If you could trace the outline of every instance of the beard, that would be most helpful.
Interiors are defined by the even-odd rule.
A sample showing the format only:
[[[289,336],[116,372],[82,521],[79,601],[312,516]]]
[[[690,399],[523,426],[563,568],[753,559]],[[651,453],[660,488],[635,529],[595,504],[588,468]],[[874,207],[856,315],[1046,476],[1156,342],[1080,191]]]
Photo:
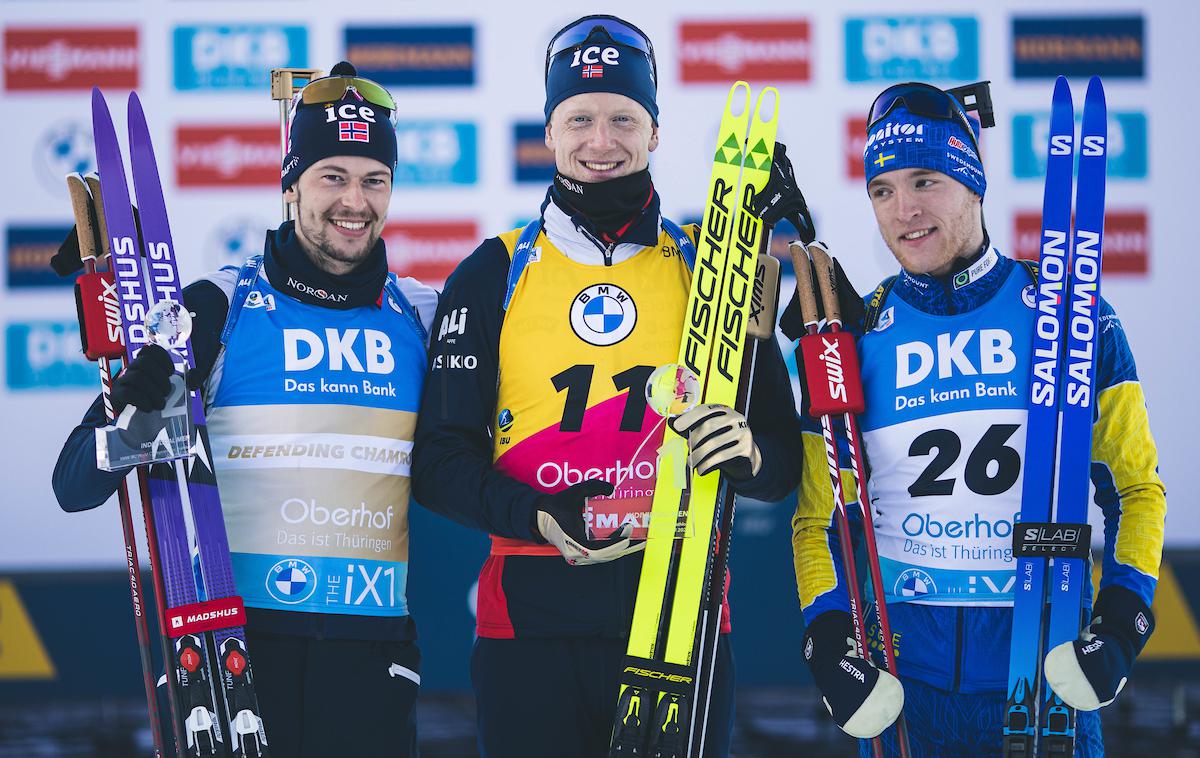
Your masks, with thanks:
[[[366,259],[381,237],[382,228],[378,223],[378,218],[373,214],[367,214],[361,217],[343,220],[361,221],[365,223],[368,234],[358,241],[335,238],[337,232],[333,230],[333,215],[329,213],[305,212],[298,187],[296,203],[297,203],[296,226],[299,235],[311,245],[321,258],[339,263],[352,268]]]

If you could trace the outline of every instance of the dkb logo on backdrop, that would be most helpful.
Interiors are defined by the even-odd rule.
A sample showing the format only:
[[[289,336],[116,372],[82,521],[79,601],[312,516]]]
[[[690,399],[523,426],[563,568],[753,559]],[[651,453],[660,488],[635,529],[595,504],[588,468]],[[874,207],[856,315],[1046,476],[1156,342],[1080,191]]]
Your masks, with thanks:
[[[269,86],[269,69],[280,67],[303,67],[307,65],[307,29],[301,26],[245,24],[236,25],[177,26],[173,34],[174,56],[174,82],[176,90],[219,89],[262,89]]]
[[[1109,111],[1108,116],[1107,177],[1119,179],[1145,179],[1148,172],[1147,120],[1145,113],[1138,111]],[[1013,172],[1017,179],[1040,179],[1045,176],[1046,164],[1045,149],[1049,134],[1049,112],[1017,113],[1012,120]],[[1081,112],[1076,122],[1081,122]]]
[[[979,66],[978,21],[973,17],[927,16],[849,18],[845,23],[846,79],[852,82],[879,80],[909,79],[925,81],[943,79],[971,81],[978,78]]]

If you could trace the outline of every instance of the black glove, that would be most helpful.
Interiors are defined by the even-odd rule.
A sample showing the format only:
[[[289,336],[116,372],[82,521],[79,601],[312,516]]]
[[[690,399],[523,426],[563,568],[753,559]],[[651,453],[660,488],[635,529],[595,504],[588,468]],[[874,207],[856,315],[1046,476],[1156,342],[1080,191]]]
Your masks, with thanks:
[[[51,268],[61,277],[70,276],[83,269],[83,265],[77,225],[73,225],[70,231],[50,260]],[[95,231],[92,249],[99,251],[103,250],[103,243],[99,236],[99,227],[94,204],[88,203],[88,210],[92,217],[92,227]],[[140,219],[137,208],[133,206],[135,225],[139,231],[139,249],[141,249],[140,228]]]
[[[111,398],[115,415],[119,415],[126,406],[131,405],[142,411],[163,411],[170,389],[170,378],[175,372],[173,360],[168,351],[156,344],[151,343],[144,346],[133,361],[112,381]],[[202,379],[197,371],[188,371],[187,383],[189,391],[197,389]]]
[[[854,737],[868,739],[879,735],[896,720],[903,708],[904,695],[901,683],[887,671],[881,670],[857,655],[851,616],[846,611],[827,611],[817,616],[806,628],[803,653],[827,709],[842,730]]]
[[[587,538],[583,510],[589,497],[611,495],[614,489],[613,485],[603,480],[591,479],[571,486],[557,493],[540,497],[535,504],[535,534],[556,547],[570,565],[585,565],[611,561],[644,548],[644,540],[633,545],[629,536],[633,528],[628,524],[619,532],[606,540],[592,540]]]
[[[1137,594],[1121,586],[1111,585],[1100,591],[1094,607],[1091,622],[1075,640],[1059,644],[1047,654],[1044,669],[1047,683],[1064,702],[1079,710],[1092,711],[1112,703],[1126,683],[1135,660],[1153,632],[1155,624],[1153,613]]]
[[[858,294],[836,258],[833,259],[839,308],[843,326],[848,329],[853,328],[862,323],[865,316],[865,308],[862,297]],[[806,333],[797,293],[793,291],[792,296],[781,317],[779,324],[781,330],[790,340],[797,340]],[[818,294],[817,301],[818,317],[823,320],[825,315],[821,300]],[[796,277],[806,273],[810,276],[814,276],[810,266],[809,272],[795,272]],[[814,292],[820,292],[814,277]]]
[[[773,226],[781,219],[787,219],[795,226],[801,240],[807,245],[816,239],[815,227],[804,197],[798,186],[790,159],[786,156],[786,146],[776,141],[770,177],[763,189],[751,200],[751,209],[767,226]]]

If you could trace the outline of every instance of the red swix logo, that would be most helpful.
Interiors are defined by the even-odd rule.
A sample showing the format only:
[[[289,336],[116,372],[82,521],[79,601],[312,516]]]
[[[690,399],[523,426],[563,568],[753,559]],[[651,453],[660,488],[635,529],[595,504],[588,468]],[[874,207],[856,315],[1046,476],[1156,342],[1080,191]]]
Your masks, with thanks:
[[[822,337],[822,343],[825,349],[818,358],[825,364],[829,395],[834,399],[846,402],[847,394],[841,356],[839,352],[839,345],[837,341],[826,337]]]
[[[207,126],[193,126],[181,125],[176,128],[176,184],[181,187],[278,186],[280,166],[279,139],[278,127],[269,125]]]
[[[64,28],[7,28],[4,32],[4,69],[5,91],[89,90],[92,86],[132,89],[139,87],[139,47],[137,26],[124,27]]]
[[[865,407],[854,340],[849,331],[805,336],[800,342],[812,416],[817,416],[834,413],[861,413]]]
[[[808,20],[778,20],[758,22],[683,22],[680,27],[680,51],[681,79],[687,83],[726,83],[732,79],[761,80],[776,82],[807,82],[810,78],[810,26]]]
[[[212,630],[245,625],[245,615],[242,599],[238,595],[167,609],[168,635],[175,639],[188,634],[196,634]]]

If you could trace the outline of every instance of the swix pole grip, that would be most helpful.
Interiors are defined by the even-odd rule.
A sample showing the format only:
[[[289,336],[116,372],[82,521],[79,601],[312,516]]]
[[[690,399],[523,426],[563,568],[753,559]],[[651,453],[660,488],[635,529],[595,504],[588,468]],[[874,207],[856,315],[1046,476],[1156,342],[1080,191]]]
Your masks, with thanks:
[[[75,293],[81,340],[84,354],[90,360],[95,361],[101,358],[120,359],[125,355],[119,312],[119,306],[112,271],[92,271],[81,275],[76,279]]]
[[[810,403],[809,413],[816,418],[827,414],[860,413],[866,410],[859,363],[854,339],[851,333],[844,332],[810,334],[801,338],[799,342]]]

